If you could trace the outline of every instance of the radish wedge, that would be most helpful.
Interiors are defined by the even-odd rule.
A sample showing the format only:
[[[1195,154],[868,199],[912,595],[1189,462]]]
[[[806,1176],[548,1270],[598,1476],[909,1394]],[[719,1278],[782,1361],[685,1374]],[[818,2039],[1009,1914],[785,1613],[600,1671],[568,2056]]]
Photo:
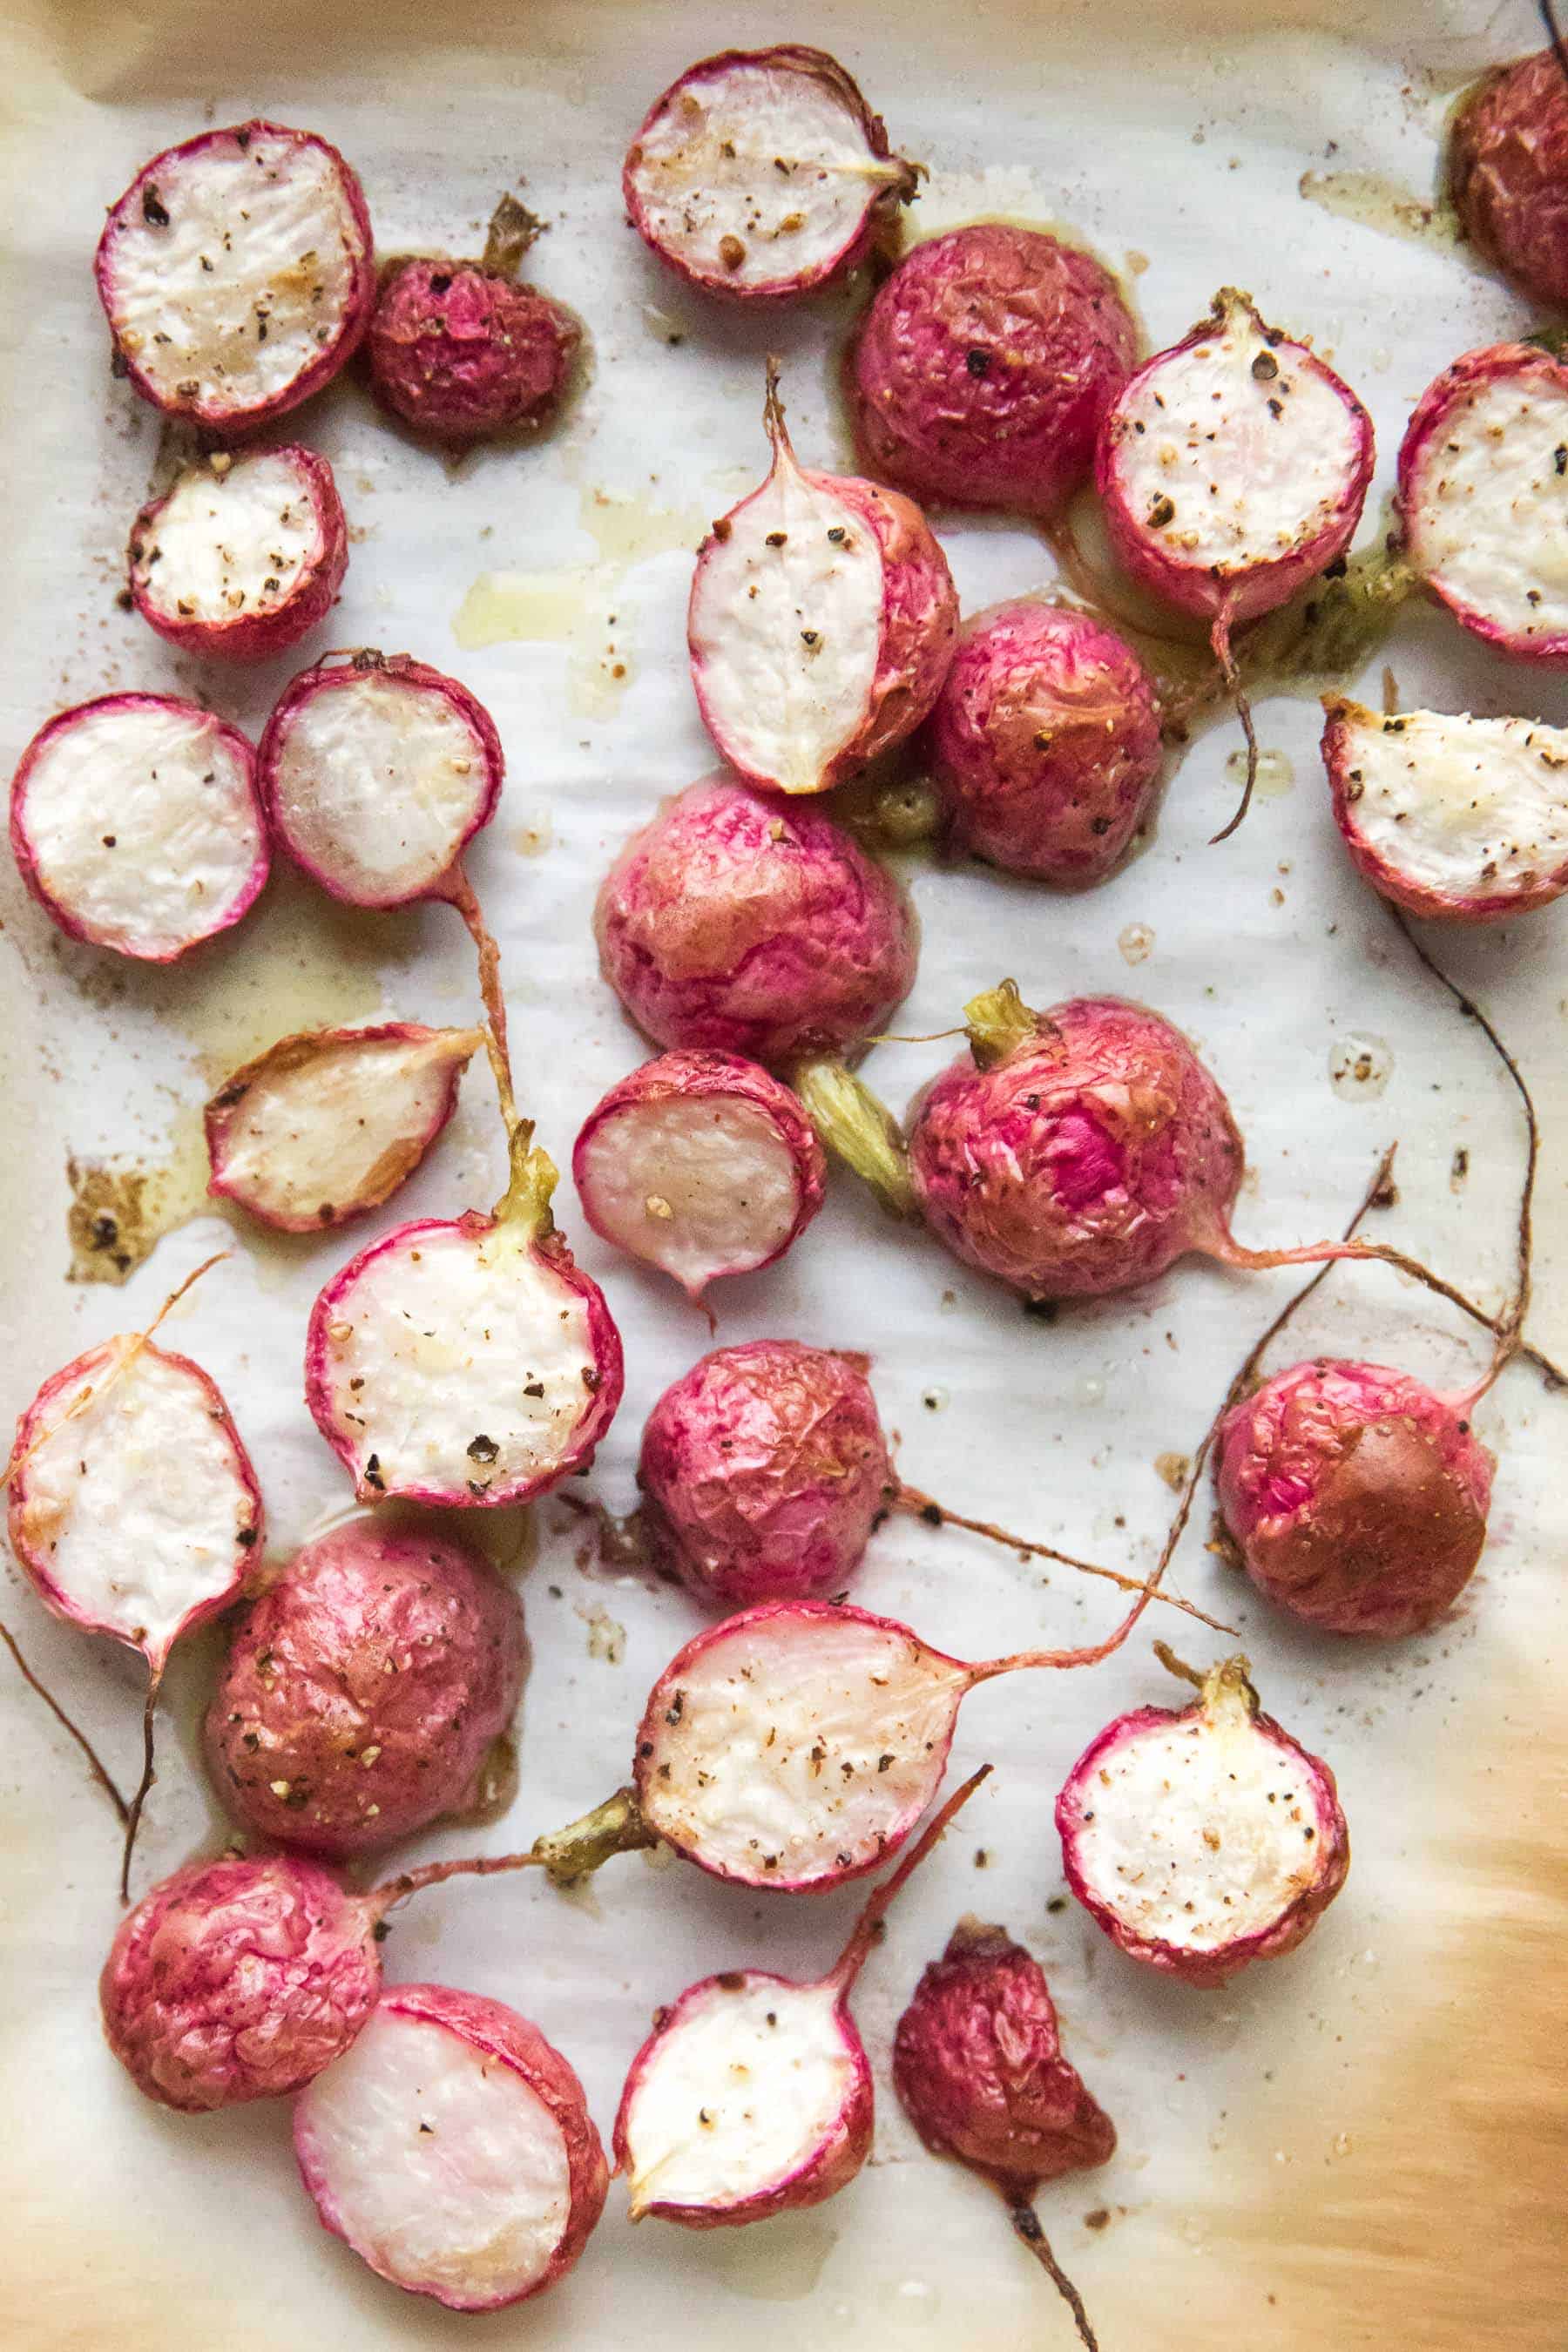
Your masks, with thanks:
[[[280,656],[325,617],[342,587],[347,562],[347,525],[328,460],[296,444],[234,457],[223,450],[185,469],[163,496],[142,508],[132,530],[129,551],[130,591],[137,609],[156,632],[177,647],[200,656],[253,663]]]

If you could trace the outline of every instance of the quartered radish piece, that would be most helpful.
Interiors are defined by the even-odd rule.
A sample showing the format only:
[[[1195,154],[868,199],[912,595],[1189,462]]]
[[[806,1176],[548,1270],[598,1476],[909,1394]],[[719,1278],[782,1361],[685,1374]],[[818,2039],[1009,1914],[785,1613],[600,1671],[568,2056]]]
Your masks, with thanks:
[[[268,660],[287,651],[325,617],[342,586],[347,562],[347,524],[328,460],[295,443],[278,449],[238,455],[219,451],[184,470],[164,495],[143,507],[132,526],[129,547],[129,587],[138,611],[158,634],[182,649],[201,656],[246,662]]]
[[[257,120],[242,126],[206,131],[153,158],[110,210],[95,257],[96,283],[113,338],[114,365],[153,406],[218,434],[237,434],[291,409],[330,380],[352,355],[368,327],[374,290],[371,226],[360,182],[336,149],[314,135]]]
[[[826,1168],[821,1145],[796,1097],[756,1064],[735,1055],[686,1051],[665,1054],[633,1072],[610,1090],[585,1120],[574,1150],[573,1172],[586,1219],[602,1238],[673,1278],[695,1301],[713,1278],[757,1270],[782,1256],[821,1209]]]
[[[481,1030],[431,1030],[416,1024],[391,1023],[363,1028],[331,1029],[287,1036],[234,1073],[210,1099],[205,1112],[211,1193],[233,1199],[265,1223],[282,1231],[304,1233],[339,1224],[387,1201],[420,1163],[453,1115],[461,1073],[485,1041]]]
[[[1384,897],[1422,919],[1466,923],[1499,920],[1548,904],[1568,888],[1568,731],[1517,718],[1489,719],[1423,710],[1384,716],[1345,698],[1326,698],[1322,748],[1338,825],[1354,865]]]
[[[1118,1718],[1090,1744],[1068,1778],[1055,1808],[1067,1878],[1075,1895],[1124,1953],[1195,1985],[1217,1986],[1247,1964],[1290,1950],[1305,1937],[1344,1884],[1349,1865],[1349,1834],[1331,1771],[1261,1712],[1245,1657],[1233,1657],[1199,1677],[1200,1697],[1183,1712],[1144,1706]]]
[[[909,735],[931,709],[951,658],[958,620],[957,596],[941,547],[912,501],[865,480],[801,469],[785,429],[776,364],[770,362],[764,417],[774,457],[766,482],[716,523],[699,551],[689,607],[688,632],[694,688],[707,730],[730,766],[754,784],[795,793],[826,791]]]
[[[151,962],[170,962],[240,919],[260,893],[268,872],[268,847],[256,787],[256,755],[243,735],[191,702],[148,694],[113,694],[61,711],[32,739],[16,772],[10,801],[10,840],[22,878],[56,924],[68,936]]]
[[[1469,242],[1525,296],[1552,310],[1568,304],[1568,242],[1563,238],[1564,192],[1568,187],[1568,89],[1560,56],[1550,47],[1491,70],[1467,94],[1451,123],[1447,160],[1449,194]]]
[[[890,1903],[988,1773],[986,1765],[954,1792],[907,1857],[868,1900],[835,1968],[819,1981],[805,1984],[759,1969],[732,1970],[700,1980],[657,2014],[654,2030],[632,2063],[617,2114],[613,2142],[617,2171],[626,2174],[633,2221],[650,2214],[693,2228],[742,2225],[821,2202],[848,2185],[869,2155],[874,2127],[874,2091],[869,2063],[847,2002]]]
[[[1413,414],[1399,452],[1397,501],[1406,561],[1462,627],[1514,658],[1561,666],[1568,655],[1568,364],[1531,344],[1505,343],[1465,353],[1427,387]]]
[[[656,100],[627,152],[621,182],[628,219],[662,263],[706,292],[743,299],[782,299],[811,291],[854,267],[915,193],[920,169],[890,153],[886,130],[846,70],[821,49],[786,43],[758,51],[727,51],[692,66]]]
[[[303,2181],[323,2225],[390,2284],[464,2312],[499,2309],[542,2293],[574,2265],[603,2210],[609,2175],[579,2078],[563,2055],[519,2012],[495,2000],[432,1984],[400,1984],[384,1990],[369,2021],[344,2055],[311,2083],[294,2109],[294,2147]]]

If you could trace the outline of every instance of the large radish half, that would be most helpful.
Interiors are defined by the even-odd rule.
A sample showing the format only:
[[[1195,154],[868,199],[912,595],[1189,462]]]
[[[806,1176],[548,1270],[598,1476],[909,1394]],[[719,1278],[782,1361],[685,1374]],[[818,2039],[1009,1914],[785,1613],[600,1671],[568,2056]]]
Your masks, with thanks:
[[[202,656],[244,662],[268,660],[286,652],[325,617],[341,588],[347,562],[347,525],[328,460],[295,443],[279,449],[235,455],[220,450],[182,472],[167,493],[141,509],[128,546],[130,591],[138,610],[155,631],[181,649]]]

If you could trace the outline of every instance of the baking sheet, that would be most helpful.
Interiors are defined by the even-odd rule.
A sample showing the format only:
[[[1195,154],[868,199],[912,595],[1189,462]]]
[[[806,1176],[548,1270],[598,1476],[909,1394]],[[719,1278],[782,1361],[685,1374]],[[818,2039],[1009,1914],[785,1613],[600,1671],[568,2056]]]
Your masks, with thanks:
[[[592,380],[552,438],[450,468],[389,429],[346,383],[289,422],[334,462],[355,541],[331,641],[405,648],[463,677],[496,714],[510,760],[505,803],[471,869],[502,944],[521,1091],[563,1160],[584,1112],[641,1050],[594,972],[588,908],[608,854],[658,798],[711,764],[685,677],[682,625],[691,544],[762,469],[761,357],[780,349],[797,446],[811,463],[847,459],[830,378],[850,306],[832,294],[766,323],[720,319],[658,273],[620,220],[618,158],[649,97],[690,58],[732,41],[813,38],[838,51],[931,174],[917,228],[991,212],[1068,224],[1129,276],[1152,348],[1181,332],[1227,279],[1331,354],[1374,412],[1383,492],[1409,403],[1455,352],[1523,326],[1521,305],[1389,200],[1429,195],[1444,108],[1469,72],[1535,40],[1529,6],[1215,0],[947,7],[478,5],[449,23],[411,4],[38,6],[7,10],[4,383],[10,469],[0,711],[6,763],[52,708],[120,684],[194,690],[253,729],[290,667],[236,680],[175,658],[114,604],[125,527],[167,455],[154,416],[111,381],[87,265],[103,206],[158,146],[254,111],[321,130],[362,172],[382,248],[475,244],[496,194],[514,183],[552,224],[536,273],[589,321]],[[1012,2351],[1068,2340],[1068,2323],[975,2182],[925,2158],[887,2090],[882,2058],[916,1972],[965,1909],[1005,1920],[1045,1960],[1075,2058],[1121,2134],[1114,2165],[1046,2192],[1041,2215],[1108,2347],[1210,2346],[1217,2326],[1259,2347],[1561,2342],[1563,1788],[1562,1405],[1516,1370],[1486,1409],[1501,1460],[1488,1555],[1455,1624],[1396,1652],[1345,1654],[1268,1617],[1204,1549],[1201,1510],[1173,1580],[1241,1627],[1268,1705],[1339,1770],[1357,1855],[1346,1893],[1300,1954],[1206,1996],[1152,1980],[1064,1907],[1049,1803],[1070,1759],[1123,1706],[1170,1696],[1145,1641],[1090,1675],[1010,1677],[965,1707],[954,1762],[999,1769],[898,1912],[856,2003],[884,2089],[872,2163],[833,2204],[746,2232],[627,2229],[618,2189],[579,2270],[540,2304],[476,2322],[395,2295],[318,2231],[294,2179],[280,2105],[191,2123],[142,2104],[98,2039],[92,1980],[114,1923],[111,1822],[42,1709],[0,1677],[6,2129],[0,2145],[8,2340],[35,2347],[506,2343],[606,2352],[629,2341]],[[1092,989],[1140,993],[1194,1034],[1223,1078],[1250,1147],[1243,1237],[1283,1243],[1339,1228],[1384,1142],[1400,1138],[1400,1207],[1382,1230],[1495,1297],[1508,1278],[1521,1148],[1514,1104],[1479,1039],[1421,979],[1337,850],[1304,700],[1261,709],[1272,787],[1223,850],[1205,846],[1236,790],[1226,727],[1190,751],[1144,854],[1084,900],[914,863],[925,950],[902,1028],[934,1031],[1005,970],[1038,1002]],[[388,1011],[437,1021],[470,1017],[472,964],[449,909],[356,919],[281,877],[257,914],[182,971],[136,971],[56,938],[6,866],[0,879],[6,1413],[79,1348],[139,1322],[215,1246],[231,1253],[179,1309],[169,1336],[218,1378],[259,1467],[278,1549],[343,1507],[342,1476],[302,1412],[297,1371],[309,1299],[353,1243],[269,1244],[200,1213],[195,1108],[222,1072],[289,1028]],[[1289,1282],[1187,1265],[1149,1292],[1039,1322],[875,1213],[847,1183],[789,1262],[715,1294],[724,1340],[777,1332],[868,1349],[906,1475],[955,1507],[1147,1564],[1172,1507],[1156,1459],[1184,1451]],[[811,1974],[835,1953],[856,1897],[770,1902],[632,1857],[570,1901],[524,1878],[446,1888],[399,1919],[386,1964],[511,1999],[573,2057],[604,2129],[652,2005],[712,1968],[752,1961]],[[500,1849],[576,1813],[622,1778],[647,1684],[699,1620],[682,1598],[584,1570],[559,1504],[493,1532],[522,1576],[533,1647],[516,1806],[484,1839]],[[856,1596],[963,1654],[1090,1635],[1113,1621],[1113,1596],[960,1538],[899,1524],[879,1536]],[[1533,1079],[1546,1135],[1536,1332],[1563,1352],[1563,908],[1442,948],[1495,1013]],[[704,1324],[584,1233],[567,1183],[559,1213],[624,1326],[628,1391],[593,1489],[625,1508],[643,1413],[709,1339]],[[1451,1380],[1479,1359],[1473,1333],[1391,1273],[1350,1269],[1325,1285],[1296,1336]],[[1406,614],[1389,654],[1405,698],[1568,716],[1563,690],[1498,665],[1436,617]],[[138,1865],[143,1883],[218,1836],[192,1746],[209,1643],[174,1670],[163,1764]],[[6,1615],[129,1774],[138,1685],[132,1662],[54,1627],[12,1575]],[[449,1137],[380,1223],[489,1201],[502,1157],[483,1073],[471,1072]],[[79,1192],[169,1232],[122,1288],[68,1283],[68,1160]],[[1032,533],[984,520],[938,518],[966,609],[1043,582],[1049,564]],[[880,1047],[867,1074],[900,1105],[949,1048]],[[1331,1082],[1346,1040],[1365,1041],[1380,1086]]]

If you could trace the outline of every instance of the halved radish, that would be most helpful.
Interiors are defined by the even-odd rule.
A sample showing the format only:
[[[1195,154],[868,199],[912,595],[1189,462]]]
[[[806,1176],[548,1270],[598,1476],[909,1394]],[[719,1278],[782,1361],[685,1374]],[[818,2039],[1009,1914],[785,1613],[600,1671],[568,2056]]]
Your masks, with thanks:
[[[1568,657],[1568,364],[1531,344],[1504,343],[1464,353],[1427,388],[1413,413],[1399,452],[1397,500],[1407,561],[1465,629],[1515,658],[1560,666]]]
[[[1261,1712],[1245,1657],[1234,1657],[1196,1676],[1201,1696],[1183,1712],[1144,1706],[1118,1718],[1090,1744],[1068,1778],[1055,1808],[1068,1884],[1115,1944],[1130,1956],[1195,1985],[1215,1986],[1249,1963],[1290,1950],[1305,1937],[1344,1884],[1349,1865],[1348,1832],[1331,1770]]]
[[[589,1115],[574,1148],[573,1172],[587,1221],[604,1239],[671,1276],[695,1300],[715,1277],[757,1270],[782,1256],[820,1210],[825,1193],[826,1162],[821,1145],[796,1097],[758,1065],[735,1055],[686,1051],[664,1054],[620,1080]]]
[[[793,793],[825,792],[905,738],[931,709],[951,659],[959,618],[956,594],[942,549],[912,501],[861,479],[801,469],[785,430],[776,363],[770,362],[764,415],[773,456],[765,483],[717,522],[699,551],[689,606],[688,631],[693,682],[704,722],[722,757],[752,783]]]
[[[1386,716],[1342,697],[1328,697],[1322,746],[1337,823],[1354,865],[1384,897],[1420,918],[1467,924],[1499,920],[1548,904],[1568,888],[1568,731],[1517,718],[1484,719],[1421,709]]]
[[[331,379],[351,356],[368,327],[374,291],[371,226],[360,182],[337,150],[315,135],[257,120],[241,126],[205,131],[152,159],[111,209],[94,259],[97,287],[112,334],[115,365],[154,406],[219,434],[238,434],[294,407]]]
[[[279,656],[325,617],[342,585],[347,561],[347,525],[328,460],[294,443],[279,449],[233,456],[222,450],[186,468],[165,495],[143,507],[132,529],[129,551],[130,591],[138,609],[154,631],[182,649],[206,657],[252,663]]]
[[[385,1202],[417,1167],[453,1115],[461,1073],[486,1039],[479,1030],[436,1030],[396,1021],[364,1028],[331,1029],[285,1037],[233,1074],[205,1106],[205,1129],[212,1193],[234,1199],[260,1221],[279,1230],[302,1233],[339,1224]]]
[[[256,785],[256,754],[242,734],[195,705],[172,697],[133,693],[105,696],[59,713],[33,738],[16,770],[10,802],[10,840],[22,878],[57,925],[69,936],[150,962],[171,962],[240,919],[265,887],[269,851]]]
[[[863,258],[878,233],[915,194],[920,168],[891,155],[884,125],[845,69],[823,50],[784,43],[760,51],[726,51],[693,65],[656,100],[627,152],[621,182],[628,218],[661,262],[706,292],[743,299],[783,299],[804,294],[839,276]]]

